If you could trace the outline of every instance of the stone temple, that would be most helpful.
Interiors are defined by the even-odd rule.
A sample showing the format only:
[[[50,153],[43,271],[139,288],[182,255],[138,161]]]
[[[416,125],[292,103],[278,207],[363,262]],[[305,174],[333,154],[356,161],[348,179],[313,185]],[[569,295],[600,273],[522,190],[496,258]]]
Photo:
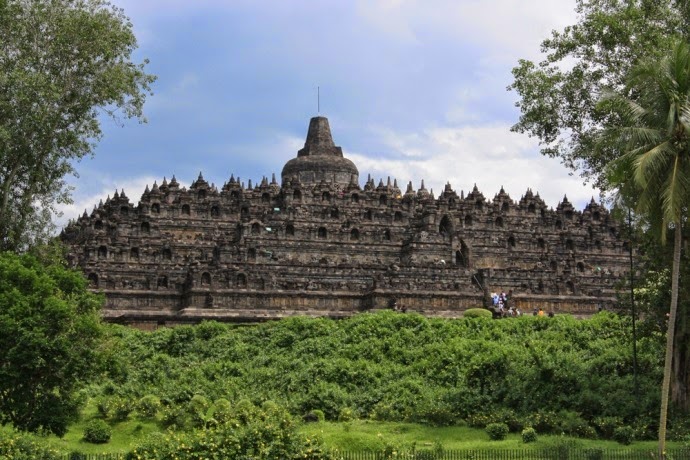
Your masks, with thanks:
[[[467,194],[455,192],[448,183],[437,198],[425,188],[399,187],[397,181],[367,179],[362,188],[356,164],[344,157],[341,148],[334,145],[327,118],[315,116],[310,122],[305,145],[283,168],[280,185],[274,176],[246,186],[233,176],[219,189],[199,176],[188,189],[179,185],[174,176],[145,190],[137,206],[121,191],[69,224],[60,236],[70,249],[69,261],[85,272],[94,289],[106,293],[105,319],[148,327],[214,319],[226,321],[250,321],[296,315],[342,317],[362,311],[397,307],[428,315],[456,317],[469,307],[483,306],[488,291],[512,291],[512,303],[528,314],[535,308],[586,316],[615,301],[615,289],[629,265],[629,249],[607,209],[592,200],[581,212],[565,199],[553,211],[530,189],[516,202],[503,189],[489,200],[475,187]]]

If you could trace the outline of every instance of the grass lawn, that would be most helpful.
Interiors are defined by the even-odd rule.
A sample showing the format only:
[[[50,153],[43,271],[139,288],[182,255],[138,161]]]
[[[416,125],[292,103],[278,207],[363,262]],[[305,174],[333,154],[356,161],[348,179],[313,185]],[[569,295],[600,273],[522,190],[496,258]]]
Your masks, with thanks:
[[[109,423],[112,429],[112,436],[110,442],[103,444],[93,444],[83,441],[84,429],[90,420],[97,417],[97,410],[92,401],[85,408],[79,421],[71,425],[63,438],[59,438],[53,435],[44,437],[36,437],[37,441],[48,445],[62,452],[68,452],[77,451],[87,454],[125,453],[133,448],[149,433],[163,431],[156,420],[139,420],[133,416],[125,421],[114,423]],[[0,431],[9,434],[12,430],[8,427],[0,427]]]
[[[537,442],[526,444],[522,442],[520,434],[511,433],[504,441],[491,441],[484,430],[465,426],[433,427],[418,424],[374,421],[366,420],[357,420],[349,422],[322,422],[303,425],[299,430],[304,434],[322,437],[327,446],[340,450],[354,451],[371,450],[380,450],[389,445],[405,449],[413,446],[417,449],[433,449],[440,445],[445,450],[543,448],[565,442],[574,447],[584,448],[595,447],[607,449],[655,450],[657,445],[656,441],[647,441],[635,442],[629,446],[624,446],[613,441],[584,439],[555,435],[539,435]],[[669,442],[668,447],[681,447],[682,443]]]
[[[411,423],[385,422],[366,420],[356,420],[348,422],[329,422],[311,423],[300,426],[299,431],[308,436],[316,436],[322,439],[327,447],[343,451],[378,451],[390,446],[401,449],[431,450],[440,447],[445,450],[506,450],[532,448],[537,449],[558,445],[566,441],[571,447],[584,448],[594,447],[615,450],[619,449],[652,451],[656,449],[657,441],[647,441],[635,442],[629,446],[624,446],[612,441],[584,439],[553,435],[539,435],[536,442],[527,444],[523,443],[519,434],[511,433],[504,441],[491,441],[484,430],[465,426],[433,427]],[[111,424],[113,434],[110,442],[106,444],[90,444],[82,440],[84,429],[89,420],[97,415],[95,409],[90,404],[81,421],[70,426],[66,435],[61,439],[54,436],[37,437],[37,441],[47,444],[63,452],[77,451],[88,454],[124,453],[132,449],[149,433],[164,431],[156,420],[141,420],[134,418],[122,422]],[[682,443],[668,442],[668,448],[682,447]],[[0,433],[8,433],[12,430],[7,427],[0,427]]]

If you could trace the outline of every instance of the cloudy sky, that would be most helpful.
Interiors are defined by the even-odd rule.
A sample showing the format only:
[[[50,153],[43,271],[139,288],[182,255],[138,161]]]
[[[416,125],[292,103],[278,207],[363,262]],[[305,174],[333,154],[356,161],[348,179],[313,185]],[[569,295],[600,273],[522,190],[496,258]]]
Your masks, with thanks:
[[[517,119],[516,94],[505,90],[512,80],[510,71],[520,58],[539,59],[539,43],[549,32],[575,22],[574,0],[361,0],[273,0],[113,0],[131,19],[140,44],[134,60],[150,59],[149,71],[159,76],[144,110],[149,123],[103,121],[105,137],[97,147],[95,157],[82,160],[77,166],[80,177],[73,179],[75,205],[64,207],[63,223],[119,189],[136,202],[147,185],[175,175],[182,184],[189,184],[201,171],[207,180],[221,186],[232,174],[254,182],[279,171],[304,143],[309,118],[317,114],[317,85],[320,89],[320,114],[329,118],[335,142],[359,168],[361,184],[370,173],[374,178],[397,178],[401,186],[411,180],[417,189],[422,179],[438,194],[447,181],[459,192],[477,186],[490,199],[503,186],[516,201],[530,187],[555,208],[565,193],[580,209],[596,192],[554,160],[540,156],[536,140],[509,131]]]

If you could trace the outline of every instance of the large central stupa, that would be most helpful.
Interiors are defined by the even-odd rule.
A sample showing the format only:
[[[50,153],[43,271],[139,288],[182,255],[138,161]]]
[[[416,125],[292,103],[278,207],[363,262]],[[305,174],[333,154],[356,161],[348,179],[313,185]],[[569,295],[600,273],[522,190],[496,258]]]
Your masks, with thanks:
[[[289,180],[296,180],[304,184],[311,184],[323,181],[336,183],[345,186],[351,183],[358,183],[359,174],[357,168],[352,161],[343,157],[342,149],[334,144],[330,130],[328,119],[324,117],[313,117],[310,122],[305,147],[298,151],[297,157],[287,162],[283,168],[281,176],[283,184]]]
[[[62,239],[70,248],[69,260],[87,274],[93,289],[106,293],[105,318],[146,327],[211,319],[228,320],[253,320],[298,315],[346,316],[361,311],[388,308],[393,305],[428,315],[456,317],[469,307],[481,306],[488,291],[512,291],[512,304],[527,311],[537,308],[586,315],[614,300],[614,285],[627,269],[627,247],[607,210],[593,201],[579,212],[564,198],[554,211],[529,189],[517,202],[502,190],[489,201],[475,186],[469,193],[456,193],[448,183],[437,198],[424,187],[400,189],[396,181],[368,179],[361,187],[357,168],[333,142],[327,118],[312,118],[304,147],[282,169],[281,182],[264,177],[257,186],[246,185],[232,175],[219,190],[200,175],[187,190],[173,178],[147,188],[135,206],[122,191],[82,215],[62,232]]]

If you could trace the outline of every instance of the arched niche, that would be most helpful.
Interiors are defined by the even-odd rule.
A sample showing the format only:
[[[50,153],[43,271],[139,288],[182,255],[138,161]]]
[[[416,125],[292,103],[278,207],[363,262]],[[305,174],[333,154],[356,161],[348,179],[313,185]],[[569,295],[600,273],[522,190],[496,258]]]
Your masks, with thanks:
[[[460,240],[460,247],[455,253],[455,262],[456,266],[464,268],[470,268],[470,250],[464,240]]]
[[[439,234],[445,237],[451,235],[453,231],[451,219],[446,215],[444,215],[441,220],[439,226]]]

